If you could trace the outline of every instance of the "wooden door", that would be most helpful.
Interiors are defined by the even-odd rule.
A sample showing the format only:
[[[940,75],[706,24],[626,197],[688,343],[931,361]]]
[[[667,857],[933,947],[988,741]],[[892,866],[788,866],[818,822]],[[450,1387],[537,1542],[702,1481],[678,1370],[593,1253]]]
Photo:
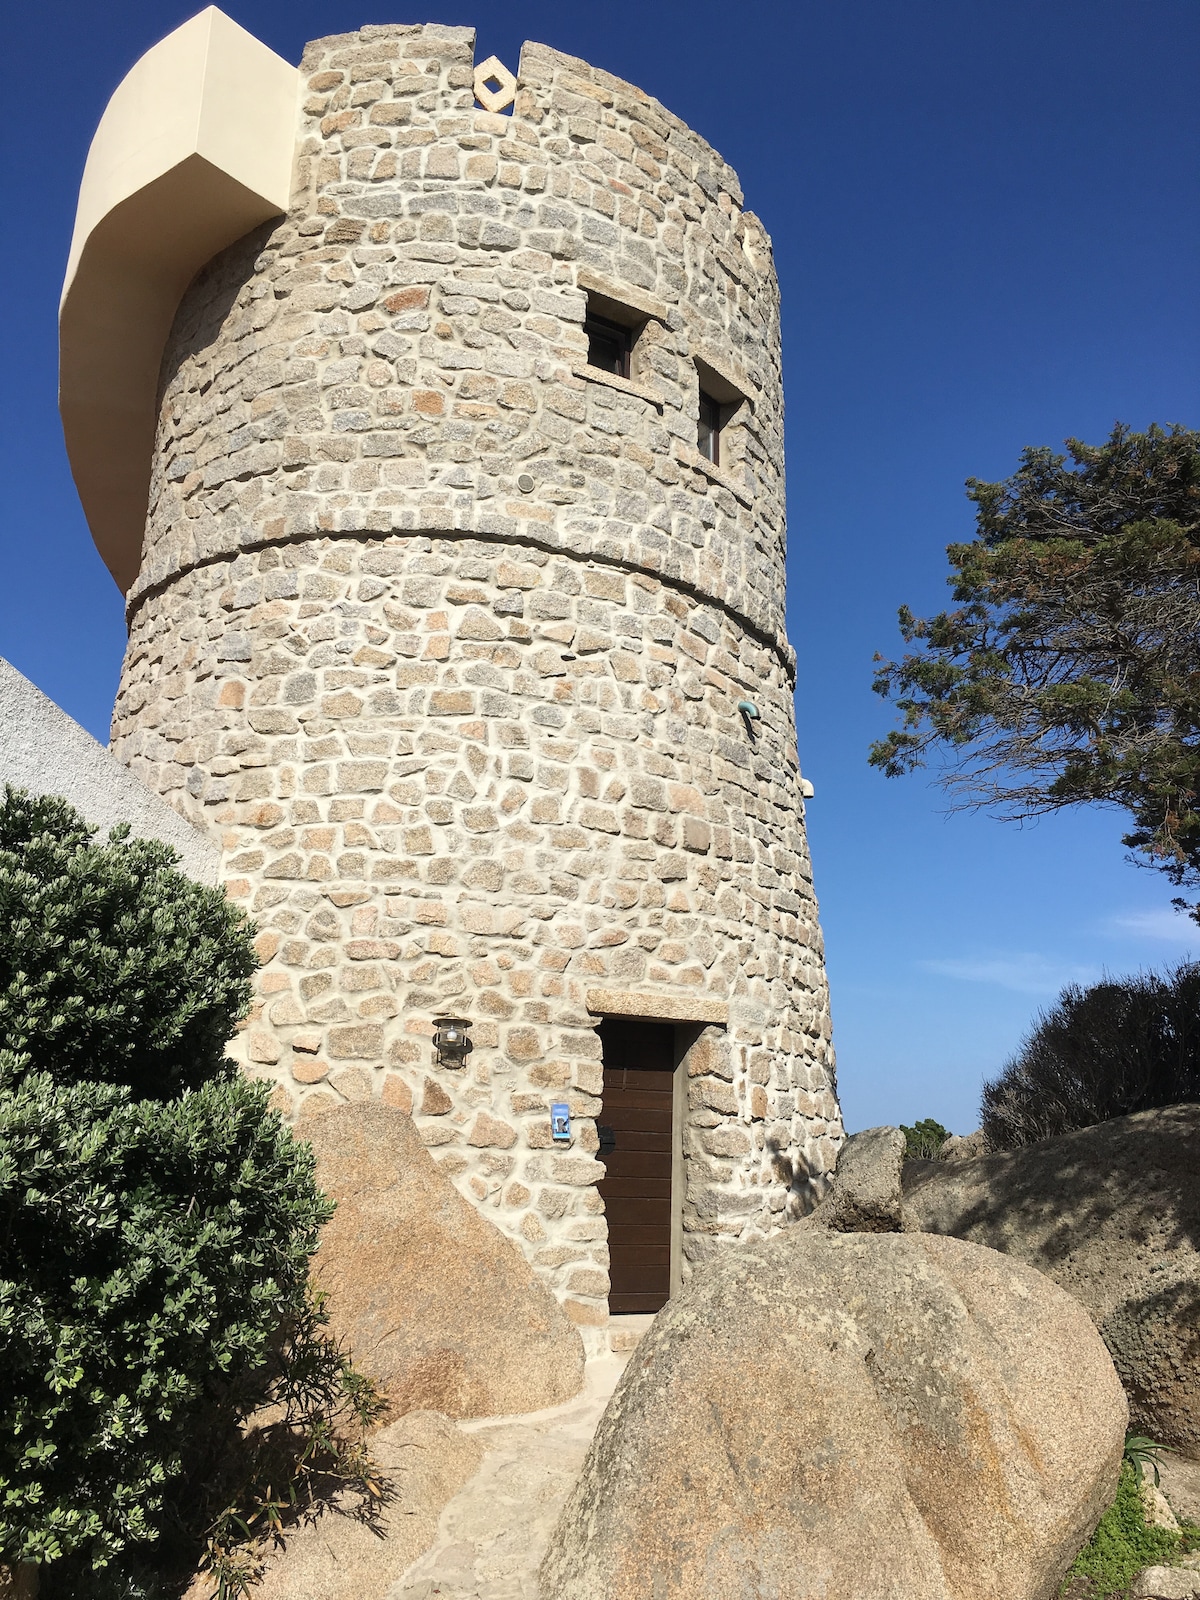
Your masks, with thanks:
[[[603,1107],[597,1122],[606,1174],[599,1186],[608,1222],[611,1283],[609,1305],[611,1314],[655,1312],[669,1299],[672,1219],[673,1083],[675,1060],[674,1026],[621,1019],[605,1019],[599,1027],[603,1056]]]

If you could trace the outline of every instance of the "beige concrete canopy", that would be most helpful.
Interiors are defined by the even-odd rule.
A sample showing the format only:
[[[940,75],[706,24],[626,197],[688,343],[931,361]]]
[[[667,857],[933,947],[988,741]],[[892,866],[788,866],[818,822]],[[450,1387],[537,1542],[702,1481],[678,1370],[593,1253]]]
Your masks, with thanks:
[[[210,6],[155,45],[137,62],[111,97],[92,142],[83,175],[60,309],[60,410],[72,472],[95,543],[120,588],[127,591],[138,573],[155,431],[157,386],[163,349],[181,295],[196,272],[217,252],[289,205],[300,82],[299,72],[217,9]]]

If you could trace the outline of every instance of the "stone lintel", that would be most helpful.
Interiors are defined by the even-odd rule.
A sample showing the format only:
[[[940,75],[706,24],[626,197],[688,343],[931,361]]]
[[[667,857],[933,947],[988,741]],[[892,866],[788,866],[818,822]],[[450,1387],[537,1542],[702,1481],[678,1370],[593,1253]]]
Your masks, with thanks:
[[[690,342],[694,359],[710,393],[723,404],[735,406],[747,401],[753,410],[757,410],[760,402],[758,392],[747,376],[732,363],[724,353],[719,353],[710,345],[693,337]]]
[[[669,306],[658,297],[638,287],[606,277],[590,268],[581,266],[577,272],[576,281],[578,287],[664,323],[669,317]]]
[[[584,362],[572,362],[570,372],[576,377],[645,401],[662,411],[664,403],[662,397],[646,384],[619,376]]]
[[[728,1021],[729,1006],[726,1001],[708,997],[596,988],[586,991],[586,1006],[591,1014],[643,1018],[651,1020],[716,1024],[724,1026]]]

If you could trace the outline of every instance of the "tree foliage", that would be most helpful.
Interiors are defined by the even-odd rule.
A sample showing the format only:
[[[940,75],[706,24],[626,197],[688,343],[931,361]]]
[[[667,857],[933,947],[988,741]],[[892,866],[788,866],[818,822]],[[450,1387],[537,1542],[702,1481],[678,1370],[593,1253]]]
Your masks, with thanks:
[[[950,1135],[950,1131],[933,1118],[925,1118],[912,1125],[901,1125],[901,1131],[905,1136],[906,1147],[904,1159],[929,1160],[939,1160],[942,1146]]]
[[[135,1095],[165,1099],[204,1082],[225,1068],[225,1045],[250,1001],[250,978],[257,966],[244,913],[229,905],[221,890],[197,884],[175,870],[176,854],[163,843],[131,839],[116,829],[106,843],[95,843],[96,832],[64,800],[26,795],[7,786],[0,808],[0,1044],[21,1059],[26,1070],[50,1072],[55,1078],[128,1085]]]
[[[1138,434],[1119,424],[1103,446],[1068,440],[1066,456],[1041,447],[1024,450],[1018,472],[1002,483],[967,480],[977,519],[976,539],[948,547],[955,608],[921,620],[906,607],[898,613],[904,641],[919,647],[898,661],[880,661],[873,686],[903,713],[902,725],[872,747],[870,761],[890,777],[913,770],[936,749],[945,762],[942,780],[960,804],[993,806],[1006,817],[1029,817],[1085,802],[1112,803],[1130,814],[1133,825],[1123,840],[1143,863],[1159,867],[1178,885],[1200,885],[1200,433],[1175,425]]]
[[[1200,962],[1185,963],[1164,976],[1149,974],[1082,987],[1070,985],[1035,1027],[997,1079],[983,1086],[982,1129],[993,1149],[1013,1148],[1154,1107],[1200,1101]]]

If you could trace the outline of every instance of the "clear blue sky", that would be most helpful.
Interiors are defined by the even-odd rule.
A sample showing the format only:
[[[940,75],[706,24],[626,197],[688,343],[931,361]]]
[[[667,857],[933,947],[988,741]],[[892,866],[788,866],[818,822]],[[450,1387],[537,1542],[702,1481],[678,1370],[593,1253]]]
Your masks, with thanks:
[[[495,52],[515,70],[521,40],[539,39],[635,81],[704,134],[739,171],[748,199],[774,237],[784,302],[790,496],[789,618],[799,658],[798,710],[802,766],[817,788],[808,819],[829,958],[841,1092],[849,1127],[935,1116],[960,1132],[975,1127],[980,1079],[996,1070],[1061,982],[1176,960],[1189,948],[1188,925],[1169,912],[1170,886],[1124,862],[1117,813],[1072,814],[1022,831],[979,816],[945,818],[939,793],[920,778],[887,781],[866,768],[866,745],[889,726],[890,710],[869,691],[872,652],[896,650],[895,607],[935,608],[943,598],[944,545],[971,533],[964,478],[1007,476],[1024,444],[1103,438],[1114,420],[1200,423],[1200,193],[1200,0],[683,0],[548,4],[540,0],[424,0],[417,10],[353,0],[229,0],[233,17],[293,62],[306,39],[378,21],[474,23],[480,57]],[[6,27],[3,453],[0,652],[104,740],[125,640],[119,596],[92,548],[68,473],[55,406],[55,314],[83,157],[108,95],[136,57],[199,6],[135,0],[109,6],[48,0],[15,8]]]

